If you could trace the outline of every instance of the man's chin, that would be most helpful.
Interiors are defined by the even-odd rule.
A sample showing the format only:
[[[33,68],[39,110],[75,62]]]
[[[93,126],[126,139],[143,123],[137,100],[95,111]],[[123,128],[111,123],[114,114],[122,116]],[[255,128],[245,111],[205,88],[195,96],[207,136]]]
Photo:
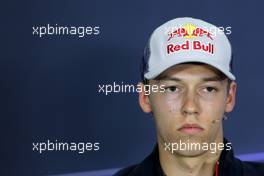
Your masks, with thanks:
[[[174,140],[170,143],[171,147],[171,151],[173,155],[180,155],[188,157],[193,157],[201,155],[207,152],[208,149],[203,147],[204,144],[208,144],[209,143],[204,136],[183,136]]]
[[[203,154],[207,152],[203,150],[177,150],[179,151],[175,151],[173,154],[173,155],[178,156],[191,157],[195,157],[203,155]]]
[[[197,135],[186,135],[178,137],[174,140],[172,141],[179,143],[177,144],[184,143],[187,145],[200,143],[199,144],[205,143],[207,142],[206,138],[207,139],[205,136]]]

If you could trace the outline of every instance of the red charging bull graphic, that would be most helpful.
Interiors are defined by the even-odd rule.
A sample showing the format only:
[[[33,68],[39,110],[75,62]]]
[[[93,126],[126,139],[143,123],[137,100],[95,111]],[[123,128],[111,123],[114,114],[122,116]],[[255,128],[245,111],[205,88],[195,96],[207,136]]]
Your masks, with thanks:
[[[183,37],[188,38],[201,37],[205,36],[211,39],[212,40],[213,40],[212,35],[212,34],[205,30],[201,28],[195,26],[191,24],[188,24],[186,25],[181,28],[176,29],[175,31],[171,32],[167,35],[169,35],[168,41],[173,38],[176,37]]]

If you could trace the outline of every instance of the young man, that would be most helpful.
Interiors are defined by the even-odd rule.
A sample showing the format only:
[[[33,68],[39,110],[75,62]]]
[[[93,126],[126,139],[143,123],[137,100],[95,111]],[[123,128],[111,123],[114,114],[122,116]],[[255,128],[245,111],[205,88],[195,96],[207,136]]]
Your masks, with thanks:
[[[143,82],[141,86],[147,85],[158,87],[158,91],[153,89],[150,94],[146,94],[143,90],[139,95],[139,104],[144,112],[153,114],[156,128],[157,144],[151,154],[140,164],[128,167],[120,171],[114,175],[121,176],[233,176],[264,176],[264,165],[260,163],[243,162],[234,157],[231,144],[223,136],[223,126],[222,121],[226,119],[225,113],[231,112],[235,104],[236,88],[235,76],[231,72],[231,59],[232,55],[231,46],[225,34],[218,28],[213,25],[198,19],[188,18],[178,18],[169,21],[157,28],[152,34],[145,50],[143,62],[143,73],[142,71]]]

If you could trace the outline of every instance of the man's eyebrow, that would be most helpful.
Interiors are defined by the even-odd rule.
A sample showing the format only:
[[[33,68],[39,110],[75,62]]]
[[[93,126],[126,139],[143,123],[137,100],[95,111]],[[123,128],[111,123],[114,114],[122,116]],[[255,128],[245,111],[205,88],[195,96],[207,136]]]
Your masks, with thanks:
[[[182,79],[175,77],[162,76],[162,77],[157,78],[156,80],[160,81],[163,80],[178,81],[182,81]]]
[[[201,79],[204,81],[222,81],[226,78],[223,77],[223,78],[219,76],[213,76],[211,77],[206,77]]]
[[[160,77],[154,80],[160,81],[163,80],[173,81],[177,81],[179,82],[183,81],[182,79],[175,77],[161,76],[163,77]],[[221,81],[225,79],[226,78],[223,78],[219,76],[212,76],[210,77],[206,77],[200,79],[203,81],[207,81],[205,82],[210,81]]]

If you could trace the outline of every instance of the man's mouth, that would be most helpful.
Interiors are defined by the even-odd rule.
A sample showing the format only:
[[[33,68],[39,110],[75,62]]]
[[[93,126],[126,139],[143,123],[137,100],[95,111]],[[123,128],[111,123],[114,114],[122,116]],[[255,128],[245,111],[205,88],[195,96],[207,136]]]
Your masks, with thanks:
[[[178,129],[178,131],[179,131],[183,133],[190,134],[196,134],[202,132],[204,129],[200,126],[197,124],[184,124],[183,126]]]

